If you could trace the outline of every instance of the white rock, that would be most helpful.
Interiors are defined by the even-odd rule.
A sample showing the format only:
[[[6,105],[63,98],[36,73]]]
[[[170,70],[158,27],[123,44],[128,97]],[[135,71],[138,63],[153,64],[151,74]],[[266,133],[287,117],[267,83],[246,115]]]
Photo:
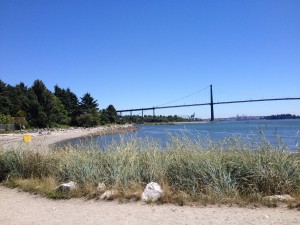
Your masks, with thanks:
[[[102,200],[106,200],[104,199],[109,200],[113,200],[115,196],[116,197],[118,194],[118,192],[114,190],[109,190],[105,192],[100,196],[101,201]]]
[[[106,188],[106,185],[102,182],[98,183],[98,185],[96,191],[97,194],[101,194],[105,192]]]
[[[55,188],[56,191],[70,191],[78,188],[76,182],[71,181],[67,183],[64,183]]]
[[[142,194],[142,198],[141,196],[142,201],[149,201],[149,200],[154,202],[158,200],[161,196],[163,192],[163,191],[158,183],[154,182],[149,182],[151,183],[148,183],[143,193]]]
[[[286,195],[277,195],[267,196],[263,198],[269,200],[282,201],[286,201],[295,200],[295,198],[294,198],[289,195],[285,194]]]

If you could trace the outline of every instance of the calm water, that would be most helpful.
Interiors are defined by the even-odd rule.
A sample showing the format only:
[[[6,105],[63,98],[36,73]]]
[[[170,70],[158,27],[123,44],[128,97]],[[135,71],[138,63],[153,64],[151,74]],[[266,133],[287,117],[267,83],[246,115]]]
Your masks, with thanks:
[[[166,145],[169,135],[182,135],[182,133],[192,138],[204,137],[209,137],[214,140],[222,139],[228,137],[237,136],[246,137],[250,140],[256,137],[261,130],[267,139],[272,143],[276,143],[276,137],[281,137],[286,145],[292,150],[300,150],[300,119],[296,120],[264,120],[242,121],[228,121],[209,123],[190,123],[170,125],[140,125],[137,132],[121,135],[127,138],[135,137],[142,138],[154,139],[160,142],[164,146]],[[113,140],[120,141],[120,135],[108,135],[104,136],[96,136],[91,138],[96,143],[98,143],[100,148],[104,148]],[[80,138],[62,142],[58,145],[72,144],[73,145],[89,143],[91,139],[83,138]]]

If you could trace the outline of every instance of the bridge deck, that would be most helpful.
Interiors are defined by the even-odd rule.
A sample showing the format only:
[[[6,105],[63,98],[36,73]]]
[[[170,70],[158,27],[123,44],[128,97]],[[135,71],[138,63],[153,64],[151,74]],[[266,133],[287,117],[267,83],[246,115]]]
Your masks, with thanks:
[[[195,104],[181,105],[165,106],[155,107],[139,108],[133,109],[117,110],[118,113],[126,112],[143,111],[160,109],[177,108],[181,107],[185,107],[200,106],[211,105],[211,103],[203,103],[199,104]],[[254,102],[273,101],[279,101],[296,100],[300,100],[300,98],[271,98],[267,99],[260,99],[248,100],[230,101],[218,102],[214,102],[213,105],[224,104],[244,103],[250,102]]]

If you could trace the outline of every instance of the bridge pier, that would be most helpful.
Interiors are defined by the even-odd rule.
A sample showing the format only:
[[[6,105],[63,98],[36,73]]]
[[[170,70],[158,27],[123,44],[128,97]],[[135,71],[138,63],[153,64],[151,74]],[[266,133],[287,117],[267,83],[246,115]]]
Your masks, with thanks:
[[[214,107],[213,98],[213,94],[212,85],[210,85],[210,94],[211,100],[210,98],[211,102],[210,100],[211,112],[211,120],[209,121],[214,121]]]
[[[144,117],[143,113],[143,109],[142,112],[142,119]]]
[[[155,117],[155,108],[153,106],[153,117]]]

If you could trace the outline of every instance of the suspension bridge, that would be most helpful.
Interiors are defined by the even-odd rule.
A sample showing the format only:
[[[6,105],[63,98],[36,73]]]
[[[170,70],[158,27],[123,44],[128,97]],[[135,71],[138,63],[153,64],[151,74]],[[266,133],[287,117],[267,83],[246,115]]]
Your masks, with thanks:
[[[214,102],[213,93],[213,88],[211,84],[210,87],[210,98],[209,102],[204,103],[186,104],[171,105],[165,106],[167,104],[172,103],[177,101],[177,100],[164,104],[160,106],[149,107],[139,108],[128,109],[118,110],[116,111],[121,115],[123,114],[121,113],[129,112],[131,116],[133,112],[140,111],[143,118],[144,112],[145,111],[149,111],[150,109],[153,113],[153,116],[155,116],[155,110],[163,109],[176,108],[184,107],[205,106],[210,106],[210,112],[211,116],[209,120],[214,121],[214,105],[228,104],[241,103],[257,102],[274,101],[285,101],[296,100],[300,100],[300,97],[293,97],[273,98],[264,98],[256,99],[242,100],[226,101],[222,101]]]

